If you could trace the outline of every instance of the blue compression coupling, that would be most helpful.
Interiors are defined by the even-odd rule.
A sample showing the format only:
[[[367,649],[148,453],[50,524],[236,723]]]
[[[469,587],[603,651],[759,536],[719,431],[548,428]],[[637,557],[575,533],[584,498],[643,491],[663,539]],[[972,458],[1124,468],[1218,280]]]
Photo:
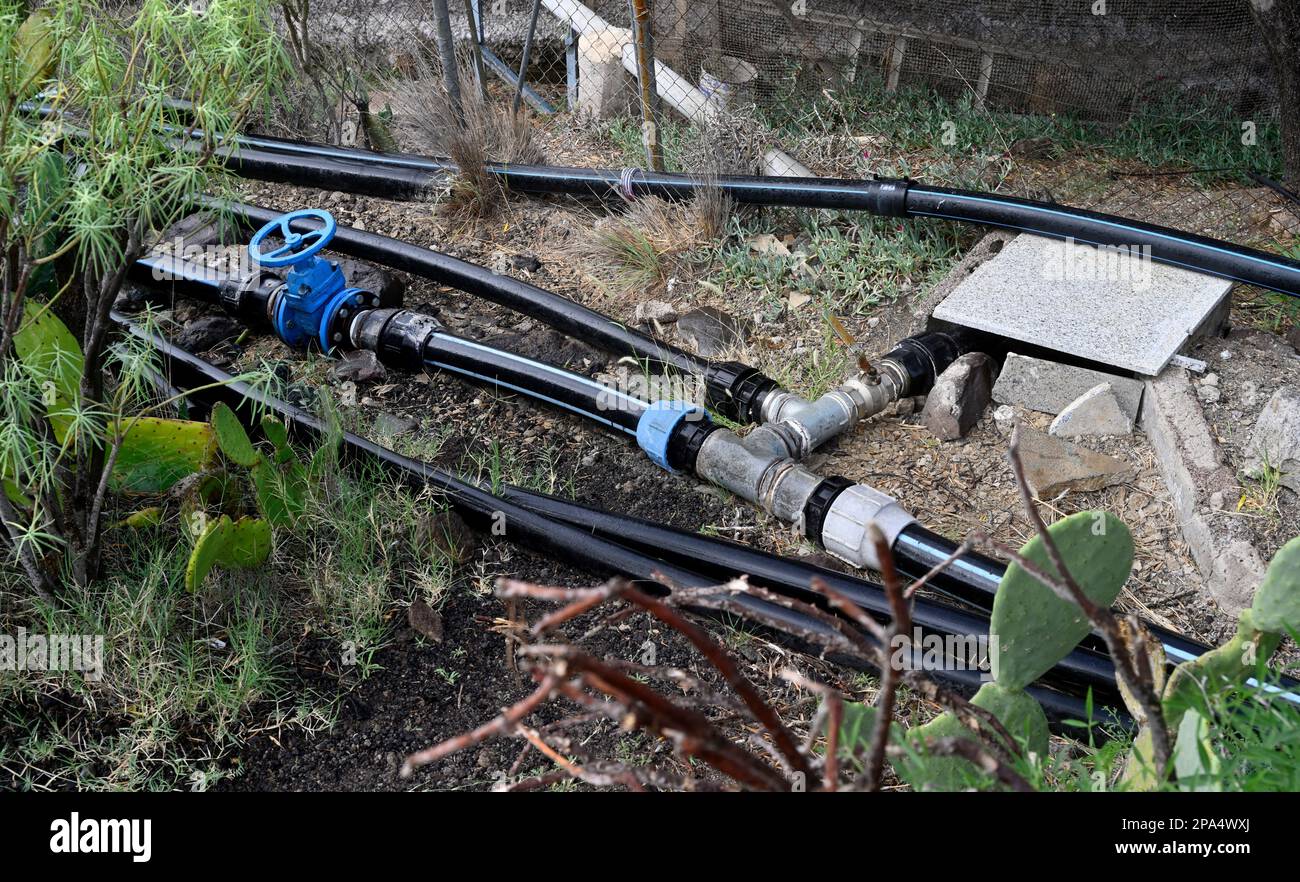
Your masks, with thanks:
[[[682,422],[688,419],[708,419],[707,412],[702,408],[690,402],[677,400],[660,400],[650,404],[638,420],[636,434],[638,444],[652,461],[668,471],[675,471],[669,463],[669,444],[674,433]]]

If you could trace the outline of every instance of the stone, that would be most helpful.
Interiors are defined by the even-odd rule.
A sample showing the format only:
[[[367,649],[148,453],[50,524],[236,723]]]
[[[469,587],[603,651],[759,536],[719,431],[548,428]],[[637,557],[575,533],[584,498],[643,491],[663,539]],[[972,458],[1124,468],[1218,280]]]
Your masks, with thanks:
[[[395,274],[373,264],[349,259],[342,259],[338,262],[349,287],[361,289],[376,294],[379,298],[381,307],[395,307],[401,305],[406,286],[405,282]]]
[[[1217,403],[1222,398],[1222,392],[1217,385],[1200,384],[1197,389],[1198,398],[1203,402],[1208,403]]]
[[[1142,406],[1141,425],[1156,455],[1156,463],[1167,486],[1181,530],[1204,581],[1205,591],[1227,615],[1235,615],[1250,605],[1254,591],[1266,570],[1262,559],[1250,542],[1250,530],[1237,519],[1217,513],[1241,495],[1237,473],[1226,464],[1185,369],[1170,367],[1154,380],[1147,381]]]
[[[1143,389],[1141,381],[1097,371],[1009,352],[993,390],[993,398],[996,403],[1013,405],[1050,414],[1058,414],[1082,395],[1102,383],[1109,383],[1116,399],[1124,413],[1133,421],[1138,415]]]
[[[441,643],[444,635],[443,621],[439,613],[421,599],[415,599],[408,608],[408,622],[412,629],[435,643]]]
[[[514,269],[522,272],[531,274],[540,270],[542,265],[540,260],[536,255],[529,253],[521,253],[510,256],[510,264]]]
[[[644,322],[656,322],[660,324],[669,324],[678,320],[678,312],[671,304],[658,300],[650,300],[638,304],[635,310],[635,321],[639,323]]]
[[[1071,439],[1082,437],[1131,435],[1134,420],[1125,412],[1115,395],[1111,383],[1105,382],[1097,385],[1066,406],[1050,424],[1049,435]]]
[[[944,441],[956,440],[965,436],[978,421],[991,401],[993,378],[993,362],[985,353],[973,352],[964,355],[953,361],[938,377],[927,397],[921,419],[935,437]]]
[[[1121,248],[1102,248],[1030,235],[1020,235],[1001,249],[997,256],[974,269],[933,312],[934,320],[965,326],[1148,376],[1155,376],[1195,333],[1217,331],[1224,322],[1231,281],[1154,262],[1144,255]]]
[[[333,374],[338,380],[357,382],[369,382],[383,380],[387,375],[385,366],[379,362],[375,353],[369,350],[357,350],[346,353],[335,365],[333,369]]]
[[[1135,471],[1129,464],[1070,442],[1057,439],[1041,431],[1022,425],[1020,432],[1020,453],[1029,487],[1039,499],[1051,499],[1066,491],[1090,492],[1132,479]]]
[[[1265,466],[1279,471],[1281,484],[1296,493],[1300,493],[1300,389],[1293,386],[1283,386],[1278,389],[1265,405],[1257,421],[1247,449],[1249,456],[1246,466],[1247,474],[1256,477],[1262,476]]]
[[[222,315],[211,315],[198,318],[188,323],[176,336],[173,343],[191,353],[205,353],[221,343],[235,338],[245,330],[243,325],[232,318]]]
[[[382,412],[376,417],[373,427],[373,432],[376,436],[391,438],[411,432],[419,426],[418,421],[413,418],[391,414],[386,412]]]
[[[1002,405],[993,410],[993,417],[995,425],[1000,434],[1007,435],[1013,430],[1017,416],[1017,412],[1015,408],[1009,405]]]
[[[678,333],[691,345],[700,356],[711,357],[722,354],[736,345],[743,343],[749,331],[748,323],[720,310],[707,306],[692,310],[680,316],[677,322]]]

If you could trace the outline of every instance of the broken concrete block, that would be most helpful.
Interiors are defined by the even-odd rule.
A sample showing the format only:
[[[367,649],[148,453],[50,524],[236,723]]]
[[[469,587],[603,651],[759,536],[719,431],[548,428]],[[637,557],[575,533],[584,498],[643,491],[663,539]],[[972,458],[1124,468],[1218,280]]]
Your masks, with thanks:
[[[1109,383],[1115,397],[1121,408],[1131,421],[1137,419],[1144,385],[1138,380],[1017,354],[1009,353],[993,390],[993,399],[1000,404],[1010,404],[1050,414],[1058,414],[1082,395],[1102,383]]]
[[[1266,569],[1263,560],[1248,540],[1248,531],[1233,518],[1221,514],[1226,499],[1236,499],[1241,493],[1235,473],[1225,463],[1185,370],[1171,366],[1159,377],[1146,383],[1141,416],[1142,427],[1156,454],[1156,460],[1171,497],[1185,539],[1205,581],[1207,594],[1228,614],[1236,614],[1250,605],[1254,593]]]
[[[580,34],[578,50],[578,77],[582,86],[578,91],[577,111],[594,119],[608,119],[627,113],[632,93],[632,79],[625,69],[623,62],[623,48],[630,40],[630,33],[625,29],[612,27],[604,30],[592,30]]]
[[[1149,376],[1156,375],[1196,332],[1217,330],[1224,318],[1232,282],[1155,262],[1142,250],[1116,247],[1103,248],[1023,234],[1006,245],[995,258],[980,265],[934,310],[934,319],[984,331]]]
[[[1266,467],[1278,470],[1281,474],[1281,484],[1296,493],[1300,493],[1300,390],[1292,386],[1283,386],[1276,391],[1264,407],[1258,419],[1248,449],[1250,457],[1245,470],[1252,477],[1260,477]]]
[[[1082,437],[1115,436],[1132,434],[1133,420],[1124,410],[1114,393],[1112,385],[1107,381],[1094,387],[1066,406],[1056,417],[1049,428],[1049,434],[1054,436],[1075,439]]]
[[[928,395],[922,415],[923,422],[938,439],[946,441],[962,438],[973,427],[990,403],[993,379],[993,362],[985,353],[968,353],[953,361],[936,380]]]
[[[1084,492],[1093,491],[1132,479],[1134,473],[1133,468],[1127,463],[1069,442],[1056,439],[1038,430],[1025,426],[1020,427],[1020,454],[1029,487],[1039,499],[1049,499],[1069,490]]]

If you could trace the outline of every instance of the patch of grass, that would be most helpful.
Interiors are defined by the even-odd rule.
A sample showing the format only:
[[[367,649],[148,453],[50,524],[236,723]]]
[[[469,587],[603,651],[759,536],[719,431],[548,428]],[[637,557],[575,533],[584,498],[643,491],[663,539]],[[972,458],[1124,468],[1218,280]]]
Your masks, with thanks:
[[[863,148],[868,163],[878,163],[882,154],[929,152],[937,155],[970,156],[1006,153],[1015,142],[1027,139],[1048,139],[1049,156],[1058,157],[1072,151],[1094,152],[1110,161],[1128,160],[1154,168],[1212,169],[1188,177],[1200,185],[1226,181],[1252,184],[1244,169],[1275,177],[1282,173],[1279,127],[1273,119],[1254,120],[1252,145],[1241,120],[1208,100],[1171,92],[1150,97],[1120,122],[1082,120],[1067,114],[1029,114],[1002,112],[977,106],[970,95],[949,99],[929,86],[904,86],[891,95],[878,77],[866,77],[856,84],[836,90],[806,90],[795,77],[784,80],[788,93],[769,103],[763,117],[781,139],[793,144],[812,130],[838,130],[872,138]],[[801,96],[813,94],[811,102]]]
[[[573,474],[565,475],[560,463],[561,452],[552,446],[537,451],[522,449],[511,444],[504,444],[497,438],[487,444],[468,453],[465,471],[471,478],[490,488],[493,493],[499,493],[504,486],[511,485],[547,494],[574,495]]]
[[[749,244],[755,234],[776,230],[774,218],[733,219],[730,237],[711,251],[713,270],[705,279],[725,291],[753,298],[768,309],[780,309],[792,291],[809,295],[826,309],[842,315],[863,315],[879,305],[927,290],[950,269],[970,233],[948,224],[915,224],[877,218],[812,211],[792,212],[789,220],[795,239],[789,255],[757,254]]]
[[[183,576],[190,548],[177,522],[140,530],[117,528],[107,536],[106,579],[82,590],[67,582],[56,606],[0,607],[0,633],[103,635],[103,678],[67,671],[0,671],[0,781],[19,789],[137,790],[141,789],[207,789],[226,775],[222,761],[254,724],[262,731],[294,727],[313,731],[328,726],[336,714],[337,698],[306,690],[290,676],[288,658],[303,639],[322,641],[334,667],[354,666],[362,677],[373,670],[372,654],[385,642],[390,620],[406,599],[417,594],[435,603],[452,584],[453,564],[435,542],[421,541],[420,520],[441,513],[441,504],[406,492],[378,473],[353,476],[333,465],[310,491],[304,511],[294,529],[276,531],[273,561],[262,570],[217,570],[197,595],[185,592]],[[0,596],[23,596],[6,585]]]

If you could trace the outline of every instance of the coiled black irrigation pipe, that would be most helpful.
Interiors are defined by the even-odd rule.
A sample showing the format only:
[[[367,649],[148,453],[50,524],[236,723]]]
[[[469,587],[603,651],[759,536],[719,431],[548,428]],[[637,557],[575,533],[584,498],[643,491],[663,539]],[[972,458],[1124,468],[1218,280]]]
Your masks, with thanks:
[[[504,517],[506,539],[598,573],[616,573],[648,584],[659,592],[666,590],[655,575],[683,587],[709,587],[735,575],[750,575],[754,583],[809,603],[819,599],[807,586],[819,577],[883,621],[889,616],[889,606],[880,586],[836,572],[770,555],[733,543],[604,512],[510,486],[498,496],[426,463],[400,454],[352,433],[340,433],[341,450],[345,463],[377,465],[399,482],[415,489],[431,488],[441,494],[473,526],[487,531]],[[319,441],[330,436],[321,419],[251,386],[114,312],[111,318],[128,332],[150,341],[167,362],[167,381],[184,390],[205,387],[201,398],[226,401],[249,421],[256,408],[280,417],[298,440]],[[1131,727],[1132,721],[1120,707],[1109,658],[1078,648],[1029,691],[1043,705],[1058,732],[1067,729],[1066,721],[1086,721],[1091,707],[1092,721],[1103,726]],[[831,629],[814,618],[761,599],[739,594],[735,599],[774,641],[856,670],[875,670],[860,657],[820,651],[798,635],[833,636]],[[924,633],[963,640],[988,635],[988,622],[980,617],[918,598],[912,616]],[[952,685],[972,692],[982,683],[979,670],[947,670],[930,673]],[[607,530],[631,540],[626,544],[606,537]]]
[[[878,216],[905,218],[927,217],[1016,230],[1081,243],[1147,250],[1153,260],[1300,297],[1300,261],[1184,231],[1084,209],[996,194],[930,186],[909,180],[865,180],[723,175],[703,179],[676,173],[492,163],[486,166],[509,189],[523,193],[584,195],[598,197],[651,195],[677,200],[690,198],[702,187],[715,186],[741,204],[865,211]],[[230,168],[247,177],[390,198],[404,198],[424,194],[456,173],[456,166],[447,160],[404,154],[388,154],[267,137],[242,136],[227,153]]]

